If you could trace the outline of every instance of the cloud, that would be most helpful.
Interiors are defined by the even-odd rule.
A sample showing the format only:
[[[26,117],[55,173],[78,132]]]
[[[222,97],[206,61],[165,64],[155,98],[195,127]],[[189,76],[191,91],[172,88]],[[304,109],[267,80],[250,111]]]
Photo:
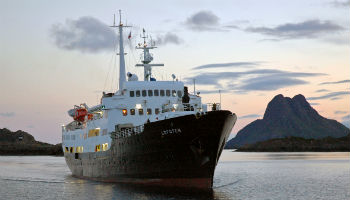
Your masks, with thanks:
[[[248,115],[241,116],[237,117],[240,119],[255,118],[261,118],[262,116],[263,115],[254,114],[250,114]]]
[[[340,1],[336,0],[336,1],[331,2],[332,5],[336,7],[349,7],[350,5],[350,0],[344,0]]]
[[[306,99],[310,100],[314,100],[327,99],[332,99],[332,97],[334,101],[335,100],[334,98],[336,97],[345,96],[350,94],[350,92],[340,91],[342,92],[332,92],[325,95],[320,96],[316,97],[310,97]]]
[[[83,52],[87,52],[92,53],[96,52],[113,50],[118,40],[114,30],[94,17],[85,16],[75,20],[68,20],[63,24],[59,23],[52,26],[50,32],[52,36],[57,47],[68,50],[77,50]]]
[[[297,78],[306,77],[310,77],[326,75],[327,74],[317,73],[292,72],[278,70],[271,73],[263,74],[259,74],[259,75],[255,77],[242,80],[240,84],[236,84],[238,85],[232,89],[242,92],[255,91],[271,91],[279,89],[296,85],[307,84],[308,82]]]
[[[318,90],[314,91],[316,92],[328,92],[330,90],[324,89],[320,89]]]
[[[334,114],[346,114],[348,112],[346,111],[334,111]]]
[[[226,25],[222,27],[225,27],[223,28],[234,29],[240,29],[240,27],[236,25]]]
[[[235,67],[247,67],[256,66],[260,64],[260,62],[233,62],[229,63],[219,63],[209,64],[198,66],[191,69],[195,70],[204,69],[214,68],[218,68]]]
[[[304,22],[294,23],[288,23],[276,26],[277,27],[249,27],[244,30],[248,32],[259,33],[265,35],[283,39],[289,39],[310,38],[314,38],[319,36],[319,35],[337,32],[345,29],[341,26],[330,21],[309,20]]]
[[[198,90],[196,91],[201,93],[199,94],[219,94],[219,90]],[[228,93],[231,91],[227,90],[220,90],[220,94],[221,92],[222,94],[224,93]]]
[[[314,103],[316,102],[312,103],[308,103],[311,105],[319,105],[319,103]]]
[[[219,30],[219,17],[217,17],[213,12],[206,10],[202,10],[204,11],[200,11],[192,15],[185,21],[185,25],[189,28],[196,31],[212,31]]]
[[[193,83],[193,79],[196,79],[196,84],[201,85],[207,85],[214,86],[217,88],[221,88],[232,91],[233,90],[237,93],[244,93],[248,91],[261,91],[274,90],[294,85],[304,84],[309,83],[298,78],[304,77],[310,77],[326,75],[327,74],[317,73],[294,72],[272,69],[256,69],[252,70],[240,72],[216,72],[202,73],[193,77],[189,78],[185,78],[185,82],[189,84]],[[227,85],[222,85],[222,81],[228,83]]]
[[[318,84],[321,85],[334,84],[349,83],[350,83],[350,80],[340,80],[342,81],[329,82],[325,82]]]
[[[335,37],[327,37],[323,39],[323,41],[334,44],[344,46],[349,46],[350,42],[348,35],[349,35],[349,30],[347,30],[347,31],[341,34],[337,34],[337,36]]]
[[[250,75],[269,74],[282,72],[281,70],[267,69],[255,69],[257,70],[253,70],[242,72],[216,72],[202,73],[193,77],[189,78],[185,78],[185,82],[188,83],[193,83],[193,79],[196,79],[196,84],[205,85],[212,85],[220,87],[222,87],[219,83],[220,80],[232,80],[243,76]]]
[[[338,100],[343,98],[341,97],[334,97],[329,99],[332,101]]]
[[[245,80],[245,83],[237,88],[235,88],[239,90],[250,91],[271,91],[291,86],[303,84],[307,84],[308,82],[299,79],[276,75],[268,76],[262,76]]]
[[[3,117],[14,117],[15,115],[15,113],[13,112],[2,112],[4,113],[0,113],[0,116]]]
[[[174,44],[178,45],[183,43],[183,40],[175,34],[173,33],[169,33],[169,32],[164,35],[161,35],[157,37],[156,41],[155,41],[157,45],[159,45]]]

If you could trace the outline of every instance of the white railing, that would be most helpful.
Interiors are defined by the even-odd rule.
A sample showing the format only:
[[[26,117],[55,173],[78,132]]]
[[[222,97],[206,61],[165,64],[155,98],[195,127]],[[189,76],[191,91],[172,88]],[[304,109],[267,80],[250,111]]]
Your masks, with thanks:
[[[213,111],[217,110],[221,110],[221,104],[219,103],[208,103],[207,105],[209,106],[209,110]]]
[[[137,135],[143,132],[144,130],[144,125],[139,125],[141,126],[137,126],[128,128],[122,128],[122,129],[111,134],[111,137],[114,137],[115,139],[119,138],[123,138],[132,136]]]

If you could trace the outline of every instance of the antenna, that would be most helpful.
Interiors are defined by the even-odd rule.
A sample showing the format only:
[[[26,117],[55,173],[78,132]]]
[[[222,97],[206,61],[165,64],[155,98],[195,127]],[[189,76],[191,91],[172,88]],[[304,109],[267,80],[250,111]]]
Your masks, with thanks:
[[[156,46],[154,45],[153,44],[152,35],[151,37],[150,35],[150,38],[151,46]]]
[[[119,58],[120,56],[119,63],[119,92],[121,92],[123,90],[124,82],[126,82],[125,62],[125,58],[124,57],[125,53],[124,52],[123,35],[123,28],[127,27],[131,27],[129,26],[125,26],[122,24],[121,17],[121,10],[119,10],[119,14],[120,18],[119,25],[116,25],[115,22],[115,13],[114,16],[113,26],[111,26],[111,27],[120,29],[119,30]]]
[[[220,100],[220,111],[221,109],[221,90],[219,90]]]
[[[150,64],[153,60],[153,55],[148,51],[151,49],[158,48],[153,45],[152,46],[152,41],[151,41],[151,45],[148,45],[146,41],[146,38],[148,38],[148,35],[146,35],[146,32],[144,28],[143,27],[142,32],[141,38],[143,38],[143,44],[140,45],[135,48],[138,49],[142,49],[143,51],[143,55],[141,56],[141,60],[142,64],[137,64],[134,66],[139,67],[144,67],[144,81],[149,81],[152,76],[152,67],[160,66],[164,66],[164,64]],[[151,40],[153,40],[152,39],[150,36]]]
[[[120,19],[120,23],[118,24],[122,25],[121,20],[121,10],[119,10]]]
[[[195,80],[196,79],[193,79],[194,87],[194,95],[196,95]]]

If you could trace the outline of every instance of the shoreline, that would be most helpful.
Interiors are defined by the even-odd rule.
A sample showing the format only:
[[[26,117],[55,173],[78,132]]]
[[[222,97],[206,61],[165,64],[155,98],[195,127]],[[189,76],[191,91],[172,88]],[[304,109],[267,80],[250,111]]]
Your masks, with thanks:
[[[235,150],[237,152],[350,152],[350,134],[346,136],[338,138],[329,137],[318,139],[308,139],[297,137],[278,138],[260,142],[245,145]]]

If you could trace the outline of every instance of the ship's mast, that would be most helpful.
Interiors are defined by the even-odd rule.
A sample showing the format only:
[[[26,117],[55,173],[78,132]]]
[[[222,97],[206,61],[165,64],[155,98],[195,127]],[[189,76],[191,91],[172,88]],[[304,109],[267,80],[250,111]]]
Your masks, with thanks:
[[[119,25],[116,25],[115,22],[115,14],[114,17],[114,22],[112,27],[116,28],[117,26],[119,29],[119,56],[120,60],[119,73],[119,92],[121,92],[124,86],[124,82],[126,82],[126,77],[125,62],[124,55],[125,55],[124,51],[123,38],[123,28],[126,27],[130,27],[132,26],[127,26],[122,24],[121,19],[121,10],[119,10],[119,14],[120,18]]]
[[[145,29],[143,29],[143,35],[140,37],[143,38],[143,44],[140,44],[140,42],[136,48],[137,49],[143,49],[143,57],[141,60],[142,64],[137,64],[134,66],[139,67],[144,67],[144,81],[149,81],[151,80],[152,72],[152,66],[164,66],[164,64],[150,64],[151,61],[153,61],[153,57],[149,50],[152,49],[156,48],[152,42],[151,40],[151,46],[148,46],[147,42],[146,44],[146,39],[147,37],[145,33]]]

